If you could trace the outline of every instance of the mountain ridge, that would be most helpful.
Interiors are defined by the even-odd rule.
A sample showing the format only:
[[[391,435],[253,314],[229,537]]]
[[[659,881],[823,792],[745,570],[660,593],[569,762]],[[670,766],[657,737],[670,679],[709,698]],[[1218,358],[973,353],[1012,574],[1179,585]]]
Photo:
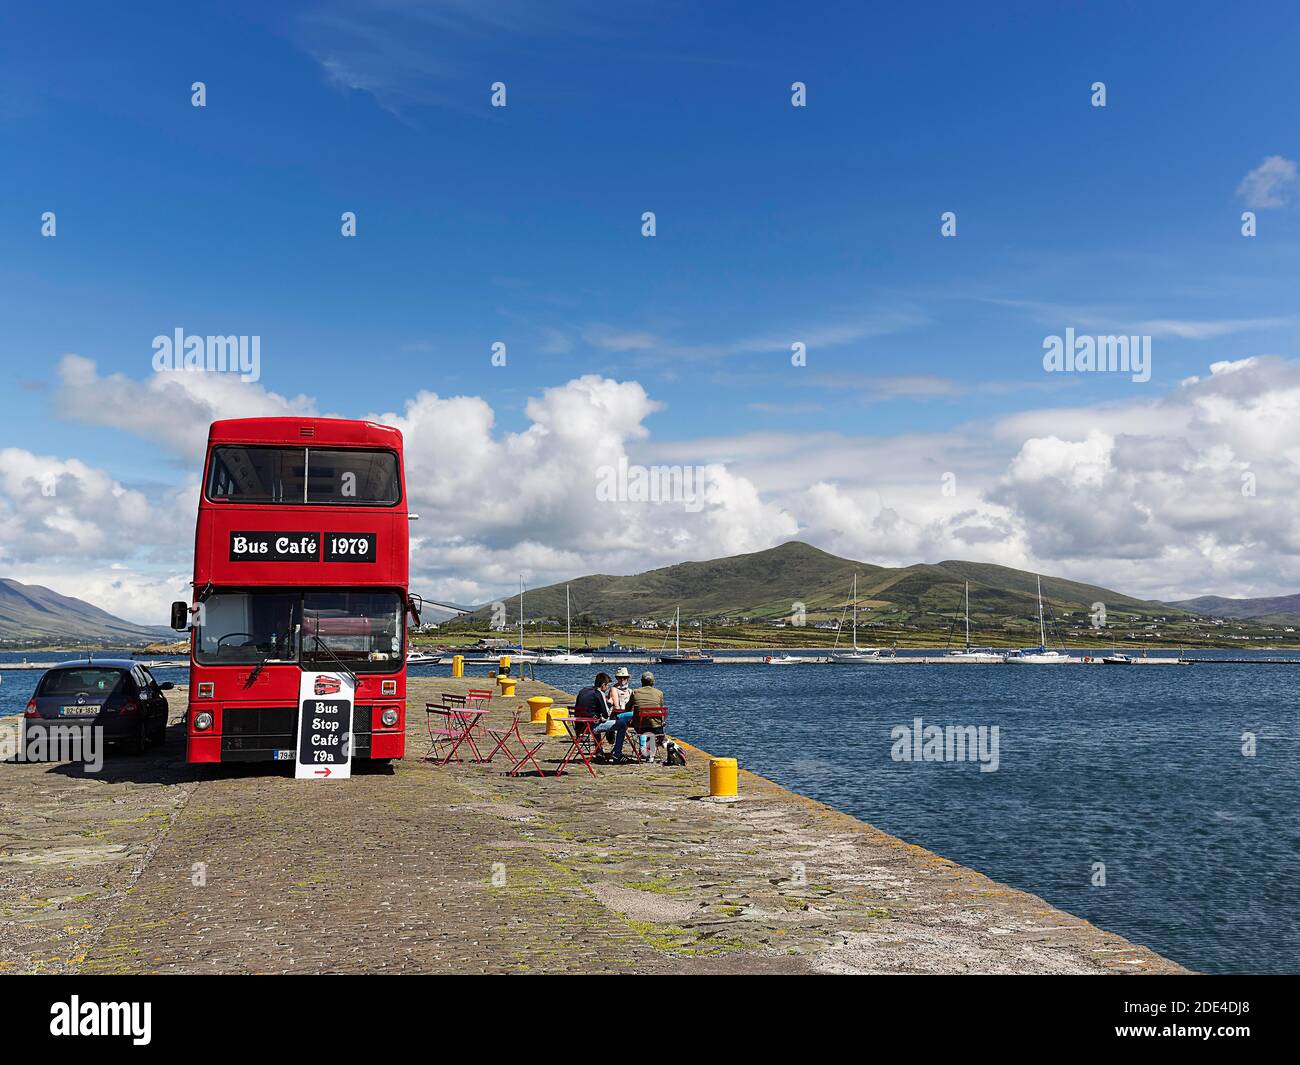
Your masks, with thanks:
[[[172,631],[162,626],[139,625],[117,617],[87,601],[59,593],[40,585],[25,584],[12,578],[0,578],[0,642],[80,642],[95,641],[131,643],[153,642]]]
[[[1037,617],[1037,573],[990,564],[953,560],[892,568],[841,557],[794,539],[767,550],[708,560],[680,563],[623,576],[594,574],[525,591],[525,617],[564,618],[564,588],[568,585],[574,619],[585,615],[599,622],[625,622],[645,618],[670,618],[679,605],[684,619],[728,617],[764,621],[789,616],[801,603],[808,617],[839,617],[849,605],[853,575],[857,574],[860,613],[864,620],[908,621],[951,619],[962,613],[965,582],[970,581],[972,618]],[[1042,574],[1044,603],[1054,615],[1093,611],[1098,602],[1109,612],[1150,618],[1190,615],[1188,611],[1158,601],[1139,599],[1113,590]],[[518,596],[505,600],[507,621],[518,623]],[[475,617],[490,617],[490,603],[475,609]]]
[[[1266,597],[1236,598],[1208,595],[1185,600],[1173,601],[1169,605],[1214,618],[1239,620],[1266,621],[1277,623],[1300,624],[1300,593],[1287,595]]]

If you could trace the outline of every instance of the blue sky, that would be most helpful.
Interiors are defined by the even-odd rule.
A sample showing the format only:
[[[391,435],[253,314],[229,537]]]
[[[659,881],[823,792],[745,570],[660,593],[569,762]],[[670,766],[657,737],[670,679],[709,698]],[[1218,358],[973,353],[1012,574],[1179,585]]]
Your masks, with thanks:
[[[1,444],[86,463],[150,497],[191,475],[195,456],[107,416],[69,417],[59,386],[59,360],[71,352],[94,362],[99,375],[149,380],[152,337],[173,330],[261,335],[262,389],[347,416],[398,410],[421,389],[490,403],[498,435],[528,429],[527,401],[584,374],[639,383],[656,405],[643,418],[645,453],[727,463],[773,433],[834,441],[834,449],[1000,424],[1022,412],[1156,402],[1217,361],[1296,356],[1294,178],[1259,213],[1259,237],[1241,237],[1242,180],[1269,157],[1296,158],[1295,18],[1286,5],[1009,4],[997,14],[972,5],[590,4],[326,2],[282,5],[49,4],[8,14],[0,49],[0,280],[4,311],[0,363],[9,382]],[[1152,334],[1153,378],[1043,374],[1042,339],[1065,329]],[[340,212],[357,212],[358,237],[340,237]],[[58,237],[40,237],[41,212],[57,212]],[[957,212],[958,236],[940,238],[941,212]],[[492,82],[506,82],[508,107],[489,107]],[[493,341],[508,344],[508,367],[488,364]],[[789,106],[794,80],[807,83],[808,107]],[[792,342],[808,344],[808,366],[790,366]],[[1107,107],[1090,106],[1092,82],[1107,83]],[[190,84],[205,81],[207,107],[191,107]],[[742,468],[765,497],[784,488]],[[645,210],[657,212],[657,236],[639,235]],[[168,411],[142,402],[139,419],[166,419]]]

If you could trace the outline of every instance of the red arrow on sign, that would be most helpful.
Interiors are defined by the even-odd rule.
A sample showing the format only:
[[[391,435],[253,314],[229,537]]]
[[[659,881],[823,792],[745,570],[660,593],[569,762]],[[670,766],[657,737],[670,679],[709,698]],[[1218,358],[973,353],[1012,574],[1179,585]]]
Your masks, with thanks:
[[[323,769],[315,771],[315,775],[321,776],[322,775],[328,778],[331,774],[331,769],[327,767]]]

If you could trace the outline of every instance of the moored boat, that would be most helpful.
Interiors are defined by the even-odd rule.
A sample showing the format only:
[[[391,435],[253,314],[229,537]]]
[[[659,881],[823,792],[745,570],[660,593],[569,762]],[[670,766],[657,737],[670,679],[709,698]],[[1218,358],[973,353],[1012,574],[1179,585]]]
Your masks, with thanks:
[[[1045,630],[1041,589],[1041,575],[1037,579],[1038,614],[1040,626],[1040,645],[1035,648],[1027,648],[1008,654],[1005,659],[1008,664],[1025,664],[1046,665],[1067,663],[1073,660],[1070,655],[1054,650],[1050,650],[1046,647]]]

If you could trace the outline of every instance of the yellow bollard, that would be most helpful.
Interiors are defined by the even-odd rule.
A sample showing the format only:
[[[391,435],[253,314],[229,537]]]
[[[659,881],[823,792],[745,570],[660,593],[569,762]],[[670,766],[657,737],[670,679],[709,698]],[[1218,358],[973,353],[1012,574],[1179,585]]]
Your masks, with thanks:
[[[530,709],[530,723],[545,724],[547,720],[547,712],[553,704],[553,698],[542,696],[536,696],[527,698],[526,702]]]
[[[454,655],[452,659],[452,669],[451,676],[454,678],[462,678],[464,675],[464,655]]]
[[[508,654],[499,657],[498,668],[499,674],[508,675],[511,670],[511,658]]]
[[[737,760],[733,758],[712,758],[709,764],[710,795],[713,798],[729,798],[736,797],[738,793],[738,773]]]
[[[567,731],[563,723],[564,719],[568,717],[567,709],[562,708],[556,708],[547,712],[546,719],[546,737],[562,737],[567,736]]]
[[[499,675],[496,680],[501,689],[501,695],[504,697],[513,697],[515,694],[516,683],[515,679],[507,676]]]

